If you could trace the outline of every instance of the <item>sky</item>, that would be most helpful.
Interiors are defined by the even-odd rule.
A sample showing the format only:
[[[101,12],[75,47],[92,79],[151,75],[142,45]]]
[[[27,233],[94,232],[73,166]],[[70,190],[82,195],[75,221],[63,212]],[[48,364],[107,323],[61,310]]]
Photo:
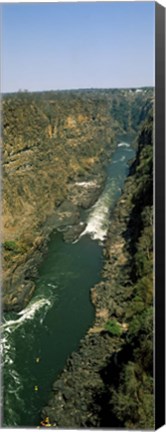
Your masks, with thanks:
[[[150,86],[154,86],[154,59],[155,19],[155,2],[139,2],[59,3],[14,3],[2,5],[2,77],[1,82],[2,92],[12,92],[26,89],[30,91],[55,90],[82,88],[116,88]]]

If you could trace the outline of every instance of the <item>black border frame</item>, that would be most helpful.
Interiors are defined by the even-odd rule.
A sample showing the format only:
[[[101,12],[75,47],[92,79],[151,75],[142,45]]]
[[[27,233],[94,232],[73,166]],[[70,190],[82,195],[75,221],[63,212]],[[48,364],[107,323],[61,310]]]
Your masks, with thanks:
[[[165,8],[159,4],[155,2],[155,204],[155,287],[155,359],[154,357],[155,365],[155,429],[157,429],[165,424]]]

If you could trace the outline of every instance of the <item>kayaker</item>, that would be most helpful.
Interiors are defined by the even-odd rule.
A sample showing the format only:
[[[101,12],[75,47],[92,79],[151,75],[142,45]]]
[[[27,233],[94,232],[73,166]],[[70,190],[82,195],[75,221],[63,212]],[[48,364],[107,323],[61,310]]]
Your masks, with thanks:
[[[47,427],[51,427],[52,426],[49,420],[49,417],[46,417],[42,422],[41,420],[41,424],[40,422],[41,426]]]

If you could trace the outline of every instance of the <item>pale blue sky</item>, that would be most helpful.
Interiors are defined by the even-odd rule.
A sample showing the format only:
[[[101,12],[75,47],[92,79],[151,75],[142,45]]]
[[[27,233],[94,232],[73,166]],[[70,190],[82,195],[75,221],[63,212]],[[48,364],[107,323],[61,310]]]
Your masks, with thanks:
[[[32,91],[55,89],[131,87],[148,86],[154,85],[154,47],[155,25],[155,2],[138,2],[60,3],[41,3],[3,4],[2,9],[2,91],[7,92],[25,89]]]

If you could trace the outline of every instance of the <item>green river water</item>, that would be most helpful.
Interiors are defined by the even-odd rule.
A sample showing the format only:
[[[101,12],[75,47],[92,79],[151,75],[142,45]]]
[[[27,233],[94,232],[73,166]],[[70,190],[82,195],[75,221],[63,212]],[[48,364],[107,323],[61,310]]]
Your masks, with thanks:
[[[107,180],[104,190],[95,205],[83,215],[87,222],[87,227],[76,243],[65,243],[60,232],[51,235],[47,254],[41,266],[36,284],[37,288],[33,297],[28,306],[22,311],[18,313],[5,313],[4,318],[2,338],[3,360],[3,427],[38,426],[40,419],[40,412],[43,406],[47,404],[51,390],[51,385],[63,368],[66,360],[72,352],[78,349],[80,340],[93,323],[94,317],[94,309],[90,300],[90,289],[99,281],[103,262],[102,251],[103,242],[111,219],[110,215],[121,192],[128,170],[128,160],[134,157],[134,151],[127,143],[119,143],[107,171]]]

